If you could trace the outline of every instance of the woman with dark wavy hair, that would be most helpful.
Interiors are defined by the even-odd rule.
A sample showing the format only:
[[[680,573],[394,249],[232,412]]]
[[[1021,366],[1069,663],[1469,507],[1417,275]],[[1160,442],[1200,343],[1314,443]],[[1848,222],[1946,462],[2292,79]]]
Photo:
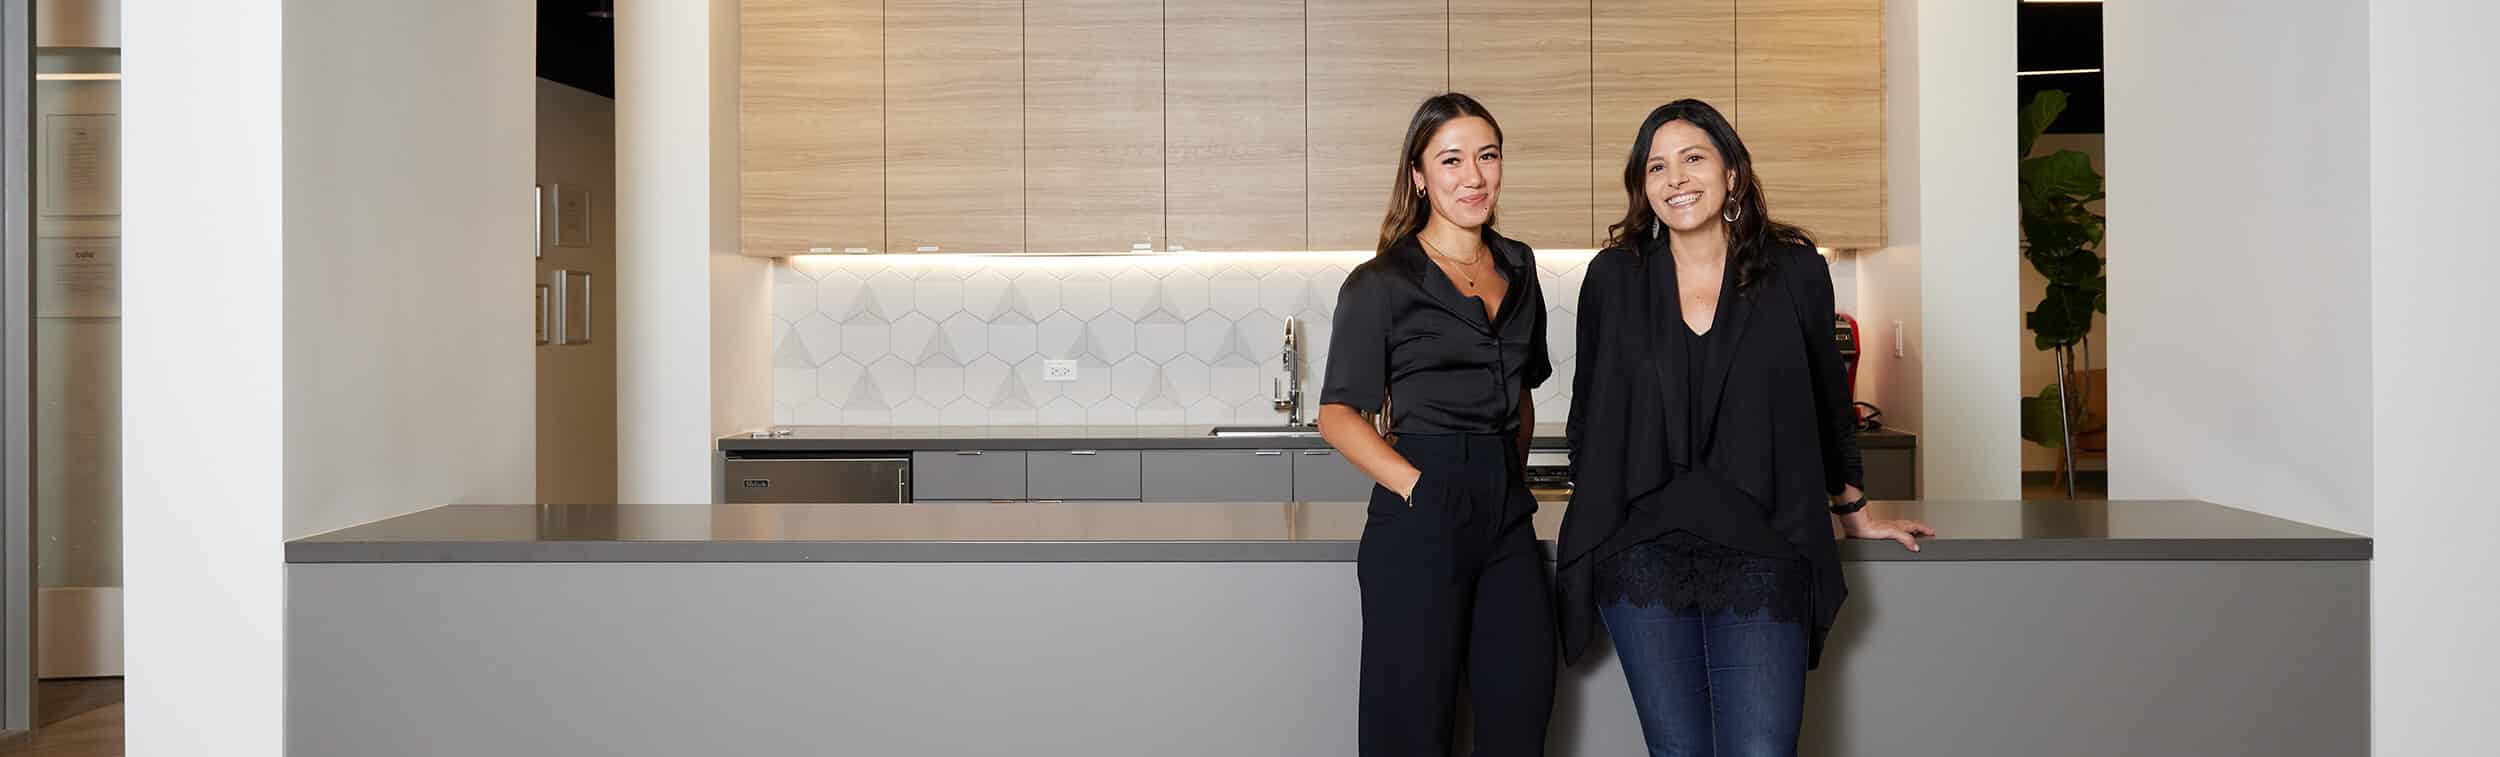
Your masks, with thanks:
[[[1318,419],[1324,439],[1375,482],[1357,557],[1362,624],[1358,726],[1361,754],[1370,757],[1448,755],[1461,672],[1471,696],[1476,754],[1507,757],[1542,755],[1556,682],[1550,588],[1531,520],[1537,506],[1519,473],[1534,421],[1529,392],[1552,374],[1545,343],[1545,314],[1532,251],[1492,230],[1501,186],[1503,147],[1499,125],[1480,102],[1453,92],[1425,100],[1412,119],[1401,151],[1377,254],[1347,275],[1338,297]],[[1395,444],[1383,439],[1370,416],[1386,410]]]
[[[1894,539],[1911,549],[1933,530],[1913,521],[1874,521],[1865,514],[1854,409],[1833,335],[1834,295],[1828,268],[1805,230],[1773,221],[1749,152],[1727,121],[1711,106],[1688,98],[1655,109],[1639,127],[1623,168],[1628,208],[1587,270],[1578,312],[1579,363],[1568,425],[1575,489],[1562,527],[1557,578],[1565,656],[1576,663],[1602,622],[1615,644],[1652,755],[1795,755],[1805,684],[1845,594],[1831,518],[1851,537]]]

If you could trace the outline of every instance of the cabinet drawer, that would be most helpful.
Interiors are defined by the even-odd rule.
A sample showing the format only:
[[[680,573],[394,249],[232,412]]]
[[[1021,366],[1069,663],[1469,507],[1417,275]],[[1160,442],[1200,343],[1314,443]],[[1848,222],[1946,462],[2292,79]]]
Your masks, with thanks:
[[[1368,501],[1375,483],[1333,449],[1299,450],[1294,457],[1294,499],[1298,501]]]
[[[974,450],[915,451],[912,456],[914,501],[968,500],[979,501],[1024,499],[1026,495],[1026,453],[1018,451]]]
[[[1286,450],[1194,450],[1186,451],[1145,451],[1142,458],[1141,494],[1145,500],[1159,502],[1285,502],[1293,499],[1293,461]]]
[[[1141,453],[1136,451],[1051,450],[1026,452],[1026,495],[1033,499],[1090,500],[1135,500],[1141,497]]]

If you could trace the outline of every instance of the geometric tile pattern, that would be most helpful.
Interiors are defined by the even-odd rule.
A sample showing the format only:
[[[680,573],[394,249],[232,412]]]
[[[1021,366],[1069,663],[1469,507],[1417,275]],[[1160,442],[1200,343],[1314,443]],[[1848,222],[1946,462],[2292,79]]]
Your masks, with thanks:
[[[1369,253],[1175,253],[1088,257],[884,256],[805,256],[776,259],[774,267],[774,414],[777,425],[1058,425],[1265,424],[1285,420],[1272,403],[1285,317],[1298,317],[1305,330],[1304,389],[1314,405],[1328,350],[1330,317],[1342,278]],[[1535,394],[1540,419],[1559,420],[1567,413],[1577,293],[1590,251],[1539,252],[1539,274],[1549,302],[1549,346],[1557,374]],[[1080,379],[1073,382],[1043,382],[1044,359],[1077,359]]]

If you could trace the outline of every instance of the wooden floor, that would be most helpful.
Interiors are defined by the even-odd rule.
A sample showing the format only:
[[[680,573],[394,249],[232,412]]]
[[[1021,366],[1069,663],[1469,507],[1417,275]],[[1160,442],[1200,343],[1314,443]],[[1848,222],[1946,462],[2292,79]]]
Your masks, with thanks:
[[[120,757],[124,754],[122,680],[118,678],[44,680],[37,683],[37,730],[30,736],[20,736],[0,745],[0,757]]]

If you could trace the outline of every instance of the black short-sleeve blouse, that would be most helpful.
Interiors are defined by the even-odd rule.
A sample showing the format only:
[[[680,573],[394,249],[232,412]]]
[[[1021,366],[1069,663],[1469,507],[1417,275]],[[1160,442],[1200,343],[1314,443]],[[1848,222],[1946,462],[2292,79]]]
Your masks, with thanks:
[[[1509,286],[1496,315],[1488,320],[1481,299],[1463,295],[1411,236],[1351,271],[1339,291],[1320,402],[1346,405],[1366,413],[1377,412],[1392,396],[1391,431],[1404,434],[1505,433],[1518,431],[1521,392],[1537,387],[1553,373],[1545,345],[1546,312],[1532,252],[1526,245],[1486,231],[1485,237]]]

